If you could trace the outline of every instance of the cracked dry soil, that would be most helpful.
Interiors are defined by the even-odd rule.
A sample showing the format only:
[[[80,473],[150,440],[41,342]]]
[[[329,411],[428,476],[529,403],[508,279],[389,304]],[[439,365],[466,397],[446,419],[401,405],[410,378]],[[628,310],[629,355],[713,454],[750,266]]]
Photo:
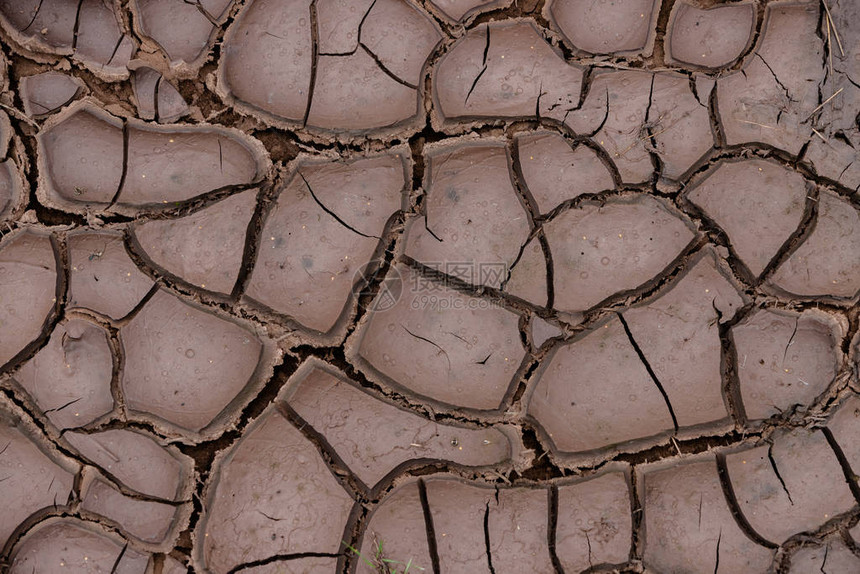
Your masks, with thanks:
[[[860,2],[849,0],[0,0],[0,569],[12,573],[523,573],[601,572],[853,574],[860,571],[860,310]]]

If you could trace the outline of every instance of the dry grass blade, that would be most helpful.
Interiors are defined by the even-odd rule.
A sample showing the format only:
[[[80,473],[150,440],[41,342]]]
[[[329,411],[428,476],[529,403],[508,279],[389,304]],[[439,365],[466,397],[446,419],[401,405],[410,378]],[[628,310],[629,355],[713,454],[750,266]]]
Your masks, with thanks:
[[[822,0],[822,3],[825,9],[826,14],[829,25],[832,28],[833,34],[836,39],[838,47],[839,47],[841,56],[844,57],[845,55],[838,32],[833,21],[832,15],[826,1]]]
[[[841,88],[838,90],[829,97],[815,108],[810,114],[807,119],[811,118],[814,114],[820,110],[828,103],[832,100],[843,91],[844,88]]]
[[[825,21],[827,29],[827,44],[829,65],[830,77],[831,79],[833,76],[833,55],[831,35],[831,29],[830,22],[829,18],[826,18]]]

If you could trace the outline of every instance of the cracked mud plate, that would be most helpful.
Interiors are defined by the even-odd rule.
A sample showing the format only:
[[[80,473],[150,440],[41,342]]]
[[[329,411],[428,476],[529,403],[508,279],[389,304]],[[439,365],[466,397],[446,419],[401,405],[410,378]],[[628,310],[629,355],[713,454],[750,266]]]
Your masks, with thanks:
[[[857,574],[860,564],[860,1],[834,0],[0,0],[0,571],[5,574],[574,574]]]

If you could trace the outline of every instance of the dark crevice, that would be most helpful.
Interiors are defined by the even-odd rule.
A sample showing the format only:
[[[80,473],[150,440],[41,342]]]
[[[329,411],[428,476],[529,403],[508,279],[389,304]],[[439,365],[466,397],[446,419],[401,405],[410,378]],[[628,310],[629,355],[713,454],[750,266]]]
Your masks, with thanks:
[[[130,130],[127,120],[124,119],[122,129],[123,148],[122,169],[120,179],[115,192],[107,208],[107,211],[114,206],[118,201],[123,190],[128,173],[129,153],[129,144]]]
[[[559,497],[558,486],[554,483],[549,486],[547,491],[548,497],[548,526],[547,530],[548,540],[548,549],[555,574],[564,574],[564,569],[558,556],[557,551],[557,533],[558,513]]]
[[[757,51],[754,55],[760,59],[762,63],[766,66],[773,78],[783,91],[785,95],[788,102],[794,102],[794,100],[791,96],[789,91],[785,85],[781,82],[770,65]]]
[[[39,2],[34,13],[32,17],[28,23],[21,31],[22,33],[25,32],[32,26],[39,14],[44,1],[45,0],[39,0]]]
[[[715,554],[715,559],[714,574],[718,574],[720,561],[720,551],[722,532],[722,528],[720,528],[716,545]]]
[[[311,109],[313,98],[319,60],[319,28],[317,14],[316,0],[312,0],[309,6],[309,16],[311,24],[312,48],[312,63],[308,91],[307,102],[302,121],[302,127],[306,127]]]
[[[398,76],[386,66],[383,63],[377,55],[364,44],[360,42],[359,45],[374,61],[379,68],[389,77],[396,82],[411,89],[417,89],[418,86],[402,79]]]
[[[773,471],[783,490],[787,496],[789,501],[792,506],[794,505],[792,497],[782,476],[781,475],[776,462],[773,455],[773,443],[770,443],[768,447],[767,454],[768,459],[771,467]]]
[[[485,549],[488,567],[490,574],[495,574],[495,570],[493,565],[489,524],[489,512],[490,514],[489,502],[486,502],[485,510],[483,522]]]
[[[834,454],[838,460],[846,481],[856,501],[860,504],[860,485],[858,485],[858,476],[851,467],[847,457],[841,447],[838,443],[830,428],[823,426],[820,430],[826,439]]]
[[[482,67],[481,69],[474,79],[469,89],[465,98],[464,104],[468,103],[468,101],[478,82],[483,75],[487,70],[487,59],[490,46],[490,26],[485,27],[486,33],[486,41],[483,56]]]
[[[110,574],[115,574],[127,550],[128,546],[128,541],[123,546],[119,554],[113,564],[111,569]]]
[[[78,39],[80,23],[80,18],[82,6],[84,0],[78,0],[73,28],[73,36],[72,41],[71,48],[73,52],[76,50]]]
[[[160,75],[156,81],[153,94],[153,102],[154,118],[156,122],[160,122],[159,97],[159,92],[161,84],[164,76]],[[221,160],[220,156],[221,150],[220,139],[218,140],[219,146],[219,161]]]
[[[321,202],[312,189],[309,183],[302,173],[299,170],[298,174],[305,184],[305,185],[311,196],[320,208],[332,217],[339,223],[351,231],[363,237],[367,238],[382,239],[378,236],[366,234],[354,228],[347,223],[334,212],[331,210]]]
[[[721,453],[716,453],[716,462],[718,474],[725,499],[734,518],[738,526],[745,535],[752,541],[767,548],[776,549],[779,545],[769,541],[756,532],[752,527],[742,512],[738,501],[730,478],[725,454]]]
[[[419,479],[418,482],[419,493],[424,519],[429,552],[431,558],[433,574],[441,574],[440,562],[433,518],[428,499],[426,484],[423,479]]]
[[[109,66],[117,54],[119,49],[122,44],[122,41],[127,37],[121,33],[113,49],[109,58],[103,66],[103,68]]]
[[[623,327],[629,341],[649,375],[661,394],[665,402],[673,423],[675,432],[677,432],[679,427],[676,415],[670,402],[669,397],[662,384],[635,339],[622,313],[618,312],[617,315]]]

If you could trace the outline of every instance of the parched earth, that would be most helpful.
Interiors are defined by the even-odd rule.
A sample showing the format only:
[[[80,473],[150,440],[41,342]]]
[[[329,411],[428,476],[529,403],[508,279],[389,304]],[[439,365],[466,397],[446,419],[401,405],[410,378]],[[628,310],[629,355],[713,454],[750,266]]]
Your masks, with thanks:
[[[557,0],[1,0],[0,154],[0,571],[15,573],[569,573],[582,572],[850,574],[860,572],[860,191],[860,1]]]

